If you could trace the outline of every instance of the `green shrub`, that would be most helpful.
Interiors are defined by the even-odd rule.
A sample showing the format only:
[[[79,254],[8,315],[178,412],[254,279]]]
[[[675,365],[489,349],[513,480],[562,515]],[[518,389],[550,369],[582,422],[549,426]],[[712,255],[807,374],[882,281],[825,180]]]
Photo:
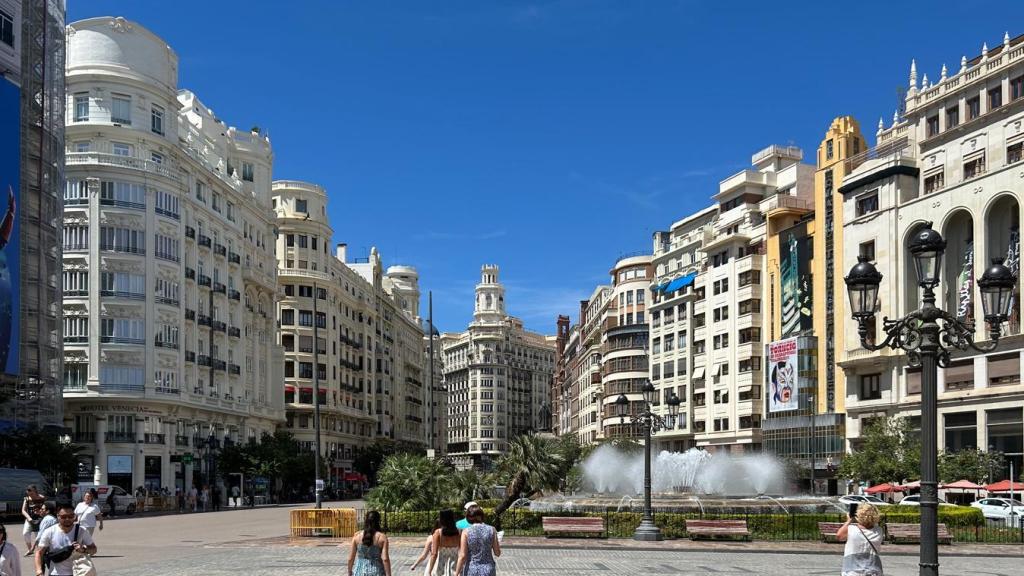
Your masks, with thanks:
[[[939,522],[945,524],[949,527],[970,527],[983,526],[985,522],[984,517],[980,509],[971,507],[953,506],[939,506],[938,511]],[[920,508],[916,506],[896,506],[879,507],[884,523],[920,523]]]

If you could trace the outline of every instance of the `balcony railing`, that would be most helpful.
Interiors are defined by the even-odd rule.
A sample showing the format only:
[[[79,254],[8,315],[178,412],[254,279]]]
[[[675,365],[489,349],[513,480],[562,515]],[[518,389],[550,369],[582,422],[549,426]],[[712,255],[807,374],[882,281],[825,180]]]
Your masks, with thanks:
[[[98,202],[102,206],[106,206],[132,209],[145,211],[146,207],[145,203],[142,203],[101,197]]]
[[[212,317],[208,315],[198,314],[198,324],[210,327],[212,324]]]
[[[171,211],[160,207],[156,207],[155,210],[156,214],[176,220],[180,220],[180,214]]]
[[[139,338],[135,338],[105,335],[100,337],[101,343],[125,344],[136,345],[144,345],[146,340]]]
[[[101,243],[100,250],[105,251],[141,255],[145,255],[146,252],[144,247],[115,245],[106,243]]]
[[[185,275],[186,279],[196,280],[196,273],[195,269],[186,266],[185,271]]]
[[[89,251],[89,242],[63,242],[62,248],[64,252],[79,251]]]
[[[212,240],[210,237],[200,234],[198,237],[198,245],[209,248],[212,246]]]
[[[90,338],[86,335],[65,335],[63,338],[63,342],[66,344],[88,344]]]
[[[155,254],[156,257],[160,259],[169,261],[174,262],[180,262],[180,257],[177,255],[168,252],[158,251]]]
[[[238,338],[241,336],[241,332],[239,328],[235,327],[230,327],[228,331],[228,335],[231,337]]]
[[[240,365],[234,364],[230,364],[229,367],[229,373],[232,375],[240,375]]]
[[[189,436],[185,435],[175,435],[175,442],[176,446],[187,447],[189,446]]]
[[[227,255],[227,250],[225,246],[220,244],[214,244],[213,249],[214,253],[219,256],[226,257]]]
[[[230,263],[235,264],[240,264],[241,259],[239,254],[234,252],[230,252],[228,256],[228,259]]]
[[[186,238],[195,239],[196,235],[196,229],[190,226],[185,226],[185,234]]]
[[[201,366],[212,367],[212,360],[209,356],[205,355],[199,355],[197,359],[197,363]]]
[[[895,140],[879,145],[852,156],[845,160],[845,173],[849,174],[858,167],[868,161],[877,159],[888,158],[895,160],[906,157],[912,159],[915,155],[915,147],[909,145],[908,137],[904,136]]]
[[[145,300],[145,293],[140,293],[112,290],[101,290],[100,295],[103,297],[111,297],[127,299],[141,300]]]
[[[198,283],[200,286],[209,287],[212,285],[212,279],[208,276],[200,274],[198,277]]]
[[[193,320],[193,322],[196,318],[196,311],[191,309],[186,309],[185,312],[185,318],[188,320]]]
[[[180,306],[180,301],[176,299],[162,296],[156,296],[155,299],[156,303],[161,304],[177,307]]]
[[[226,323],[222,321],[218,321],[214,320],[211,324],[213,330],[222,332],[226,332],[227,327]]]
[[[132,169],[162,176],[177,182],[181,182],[177,171],[163,164],[143,159],[106,153],[90,152],[65,153],[65,164],[70,165],[97,164]]]
[[[240,301],[240,293],[238,290],[232,289],[229,292],[229,298],[236,301]]]
[[[213,359],[212,363],[215,370],[223,371],[227,371],[227,363],[223,360]]]
[[[105,436],[105,441],[108,443],[135,443],[135,435],[130,433],[112,432],[108,431]]]
[[[171,349],[177,350],[179,348],[179,344],[176,342],[172,342],[164,341],[157,338],[154,342],[154,346],[162,348]]]
[[[227,290],[226,286],[224,284],[217,282],[213,282],[213,291],[222,294],[226,294]]]
[[[196,353],[193,351],[186,350],[185,353],[185,360],[188,362],[195,362],[196,360]]]
[[[144,442],[147,444],[161,444],[161,445],[165,443],[165,435],[157,433],[146,433],[144,436]]]

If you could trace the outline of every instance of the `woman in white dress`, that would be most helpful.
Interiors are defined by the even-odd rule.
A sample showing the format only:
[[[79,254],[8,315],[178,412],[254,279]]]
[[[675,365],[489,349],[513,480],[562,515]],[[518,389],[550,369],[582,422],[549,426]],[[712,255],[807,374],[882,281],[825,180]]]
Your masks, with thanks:
[[[430,563],[427,570],[427,576],[456,576],[455,571],[458,558],[461,540],[459,531],[456,527],[455,513],[451,509],[440,511],[439,520],[440,527],[434,531]]]

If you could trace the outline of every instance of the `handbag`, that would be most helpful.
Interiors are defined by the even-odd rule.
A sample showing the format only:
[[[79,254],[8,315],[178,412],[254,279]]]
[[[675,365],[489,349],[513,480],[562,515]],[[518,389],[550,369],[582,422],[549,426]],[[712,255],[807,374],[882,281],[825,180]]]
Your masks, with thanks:
[[[73,565],[73,576],[97,576],[97,572],[91,558],[88,554],[84,554],[75,558]]]
[[[71,544],[54,550],[47,550],[45,557],[46,564],[50,564],[63,562],[72,556],[74,550],[74,546],[77,542],[79,531],[79,525],[76,524]]]

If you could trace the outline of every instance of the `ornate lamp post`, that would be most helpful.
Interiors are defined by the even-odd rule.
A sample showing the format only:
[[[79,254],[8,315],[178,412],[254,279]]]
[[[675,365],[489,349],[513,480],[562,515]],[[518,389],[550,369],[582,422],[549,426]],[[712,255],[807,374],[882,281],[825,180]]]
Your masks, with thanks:
[[[937,368],[949,366],[950,351],[973,349],[985,353],[996,348],[1001,330],[1001,324],[1007,320],[1016,279],[1010,269],[1003,264],[1001,259],[995,259],[979,280],[984,317],[989,326],[990,343],[980,346],[975,343],[973,324],[962,320],[935,306],[936,299],[934,288],[938,285],[946,241],[929,224],[912,239],[909,247],[923,294],[921,307],[898,319],[883,318],[884,341],[877,345],[869,343],[868,323],[875,313],[878,291],[882,276],[866,257],[860,257],[845,279],[853,317],[858,323],[861,345],[868,350],[892,349],[905,351],[911,364],[922,368],[921,377],[922,398],[921,411],[922,442],[921,463],[921,541],[919,571],[920,576],[938,576],[937,516]]]
[[[629,400],[625,394],[620,394],[614,403],[621,423],[625,423],[627,417],[632,425],[640,426],[644,433],[644,510],[642,519],[634,534],[634,539],[641,541],[657,541],[662,539],[661,531],[654,522],[651,500],[651,436],[658,431],[672,426],[678,414],[681,401],[674,392],[667,401],[669,414],[667,419],[652,412],[652,406],[656,397],[657,391],[650,381],[646,380],[642,387],[644,404],[643,410],[633,416],[629,414]]]

